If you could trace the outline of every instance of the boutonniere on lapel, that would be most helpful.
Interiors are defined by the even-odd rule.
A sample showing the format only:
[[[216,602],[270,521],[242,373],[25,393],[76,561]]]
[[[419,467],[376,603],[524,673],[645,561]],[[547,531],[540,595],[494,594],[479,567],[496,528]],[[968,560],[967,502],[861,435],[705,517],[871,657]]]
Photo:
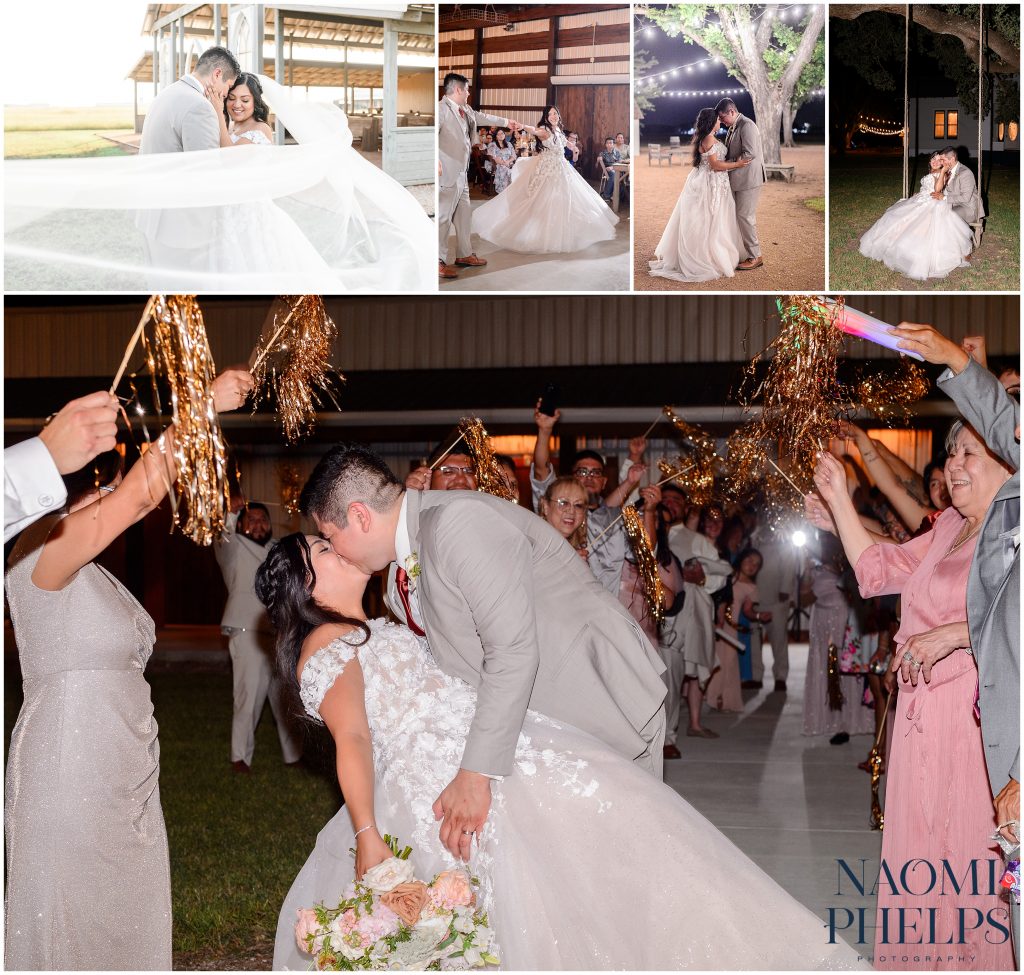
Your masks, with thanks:
[[[421,571],[420,564],[418,558],[418,553],[412,552],[404,561],[404,565],[408,578],[410,594],[415,591]]]

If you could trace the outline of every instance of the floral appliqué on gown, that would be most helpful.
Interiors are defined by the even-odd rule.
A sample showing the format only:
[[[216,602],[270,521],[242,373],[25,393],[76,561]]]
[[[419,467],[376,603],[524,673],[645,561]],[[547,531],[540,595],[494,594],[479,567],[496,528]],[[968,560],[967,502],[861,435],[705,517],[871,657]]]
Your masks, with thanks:
[[[825,925],[778,886],[673,790],[583,731],[528,710],[517,748],[514,773],[493,783],[491,811],[470,859],[470,871],[480,880],[479,901],[490,915],[503,967],[512,970],[860,967],[856,953],[844,944],[828,945]],[[375,817],[378,828],[413,846],[417,877],[428,877],[457,863],[441,844],[431,805],[457,772],[476,707],[476,688],[439,670],[425,641],[393,623],[374,619],[365,645],[358,631],[323,648],[306,662],[300,690],[305,708],[315,716],[326,692],[355,659],[362,670],[375,765]],[[294,946],[295,910],[323,901],[336,902],[353,877],[353,828],[344,807],[320,832],[315,849],[290,890],[279,918],[274,969],[307,969],[310,960]],[[647,907],[655,890],[661,904],[656,910]]]

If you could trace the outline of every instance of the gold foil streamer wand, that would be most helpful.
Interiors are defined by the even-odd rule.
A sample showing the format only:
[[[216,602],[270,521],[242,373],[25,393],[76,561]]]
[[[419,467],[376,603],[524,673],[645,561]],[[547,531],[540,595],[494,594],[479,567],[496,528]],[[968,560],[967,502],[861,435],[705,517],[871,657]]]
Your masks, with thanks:
[[[148,299],[135,331],[129,342],[110,389],[110,393],[114,395],[117,387],[123,376],[133,352],[153,311],[158,296],[153,295]]]
[[[459,426],[461,439],[465,441],[474,467],[477,484],[477,490],[516,504],[517,499],[506,483],[500,464],[497,460],[487,432],[479,418],[467,417],[460,420]]]
[[[261,398],[269,398],[272,390],[285,437],[290,444],[310,433],[315,426],[318,401],[321,395],[326,395],[340,409],[332,393],[329,356],[337,334],[336,325],[327,313],[322,298],[316,295],[280,296],[278,300],[289,309],[279,322],[280,313],[276,312],[265,332],[274,329],[268,340],[261,338],[250,357],[253,386],[252,397],[254,408]]]
[[[198,545],[208,545],[222,533],[229,504],[228,474],[226,448],[213,399],[212,385],[216,372],[200,308],[193,295],[157,296],[153,306],[153,338],[148,339],[144,328],[140,333],[150,370],[155,408],[158,416],[162,414],[158,383],[158,373],[166,377],[171,394],[171,420],[174,425],[174,458],[177,469],[176,502],[184,502],[188,517],[182,526],[179,503],[172,506],[173,524]]]
[[[644,598],[652,617],[657,625],[664,619],[665,609],[665,594],[658,570],[657,560],[652,550],[651,543],[639,511],[633,506],[629,505],[623,509],[622,518],[627,539],[636,559],[639,581]]]
[[[883,760],[880,743],[886,728],[887,715],[890,703],[896,692],[894,691],[888,694],[883,712],[881,723],[868,759],[871,772],[871,802],[870,825],[871,829],[883,831],[884,827],[884,816],[879,797],[879,785]]]
[[[672,480],[679,478],[684,474],[693,469],[694,464],[682,469],[674,469],[664,478],[652,486],[659,487]],[[591,550],[602,537],[624,518],[625,507],[622,513],[606,526],[594,539],[589,542],[589,546]],[[659,468],[664,472],[670,468],[665,462],[659,462]]]

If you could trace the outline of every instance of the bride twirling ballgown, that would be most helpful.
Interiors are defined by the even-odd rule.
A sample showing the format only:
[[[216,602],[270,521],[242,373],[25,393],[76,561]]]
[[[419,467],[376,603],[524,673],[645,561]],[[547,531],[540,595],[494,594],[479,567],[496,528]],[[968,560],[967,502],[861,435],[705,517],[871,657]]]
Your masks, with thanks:
[[[970,227],[952,208],[946,200],[934,198],[931,194],[944,188],[948,174],[941,164],[940,153],[933,153],[929,161],[930,171],[922,180],[918,193],[889,207],[860,240],[859,250],[862,255],[881,262],[891,269],[915,280],[946,277],[955,268],[969,266],[966,260],[972,249],[973,235]]]
[[[296,144],[87,159],[5,161],[5,275],[7,290],[151,290],[155,280],[176,290],[269,293],[392,292],[434,290],[436,231],[420,204],[406,189],[354,150],[346,116],[334,104],[302,102],[274,80],[258,76],[267,102]],[[199,227],[188,268],[154,265],[136,218],[140,211],[187,214]]]
[[[655,251],[655,260],[649,262],[649,275],[687,282],[699,282],[734,276],[740,257],[741,240],[736,219],[735,203],[730,186],[729,171],[750,164],[750,159],[725,162],[726,148],[714,135],[718,125],[718,116],[713,108],[703,108],[695,121],[693,168],[686,181]]]
[[[538,127],[523,127],[538,138],[540,150],[535,156],[519,159],[513,167],[509,187],[489,201],[475,208],[472,215],[472,233],[505,250],[528,254],[569,253],[582,250],[597,242],[613,239],[618,218],[602,200],[600,196],[568,162],[564,154],[567,142],[556,106],[547,106]]]
[[[866,967],[845,943],[828,944],[828,927],[774,882],[672,789],[591,735],[530,710],[518,740],[514,774],[493,783],[489,817],[473,849],[469,870],[481,881],[477,896],[496,934],[503,968],[514,970],[836,969]],[[296,911],[319,903],[336,904],[354,876],[352,846],[364,870],[390,856],[380,837],[385,831],[412,846],[416,877],[428,879],[458,863],[441,843],[431,805],[457,772],[476,707],[476,688],[439,670],[425,641],[405,627],[381,620],[314,627],[305,620],[341,619],[346,607],[359,607],[368,575],[335,554],[324,539],[296,534],[287,536],[272,550],[258,576],[257,590],[274,620],[282,669],[298,681],[302,703],[314,721],[324,716],[338,738],[339,772],[348,803],[324,828],[282,906],[275,945],[274,969],[307,970],[312,958],[298,950],[295,934]],[[351,817],[360,818],[360,836],[355,838]]]

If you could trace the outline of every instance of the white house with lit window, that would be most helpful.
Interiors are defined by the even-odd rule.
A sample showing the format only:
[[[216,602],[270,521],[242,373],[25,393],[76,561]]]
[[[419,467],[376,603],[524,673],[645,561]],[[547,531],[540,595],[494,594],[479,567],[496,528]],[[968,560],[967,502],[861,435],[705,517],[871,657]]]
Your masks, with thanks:
[[[964,146],[972,157],[977,157],[978,125],[976,116],[964,111],[955,95],[945,97],[915,98],[910,99],[910,150],[912,155],[927,154],[949,145]],[[985,117],[982,127],[982,146],[984,152],[1020,152],[1020,134],[1019,121],[993,124],[991,113]]]

